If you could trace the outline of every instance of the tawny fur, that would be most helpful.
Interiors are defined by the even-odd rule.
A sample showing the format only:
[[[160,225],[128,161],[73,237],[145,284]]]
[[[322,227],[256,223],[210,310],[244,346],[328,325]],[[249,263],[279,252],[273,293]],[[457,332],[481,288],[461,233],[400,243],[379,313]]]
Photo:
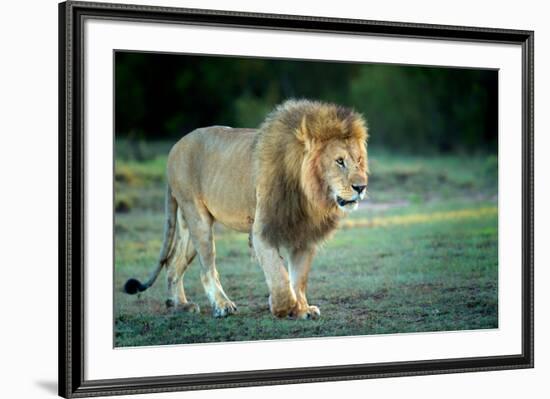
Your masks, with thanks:
[[[367,132],[364,121],[360,115],[350,109],[330,104],[306,101],[287,101],[270,114],[260,128],[254,150],[257,174],[257,186],[266,193],[263,204],[264,222],[262,233],[265,239],[275,247],[305,248],[326,238],[336,227],[342,213],[329,197],[329,187],[318,161],[324,150],[324,144],[331,140],[347,141],[360,148],[367,142]]]
[[[263,269],[270,294],[269,302],[271,312],[278,317],[317,318],[320,314],[318,307],[309,305],[306,296],[307,279],[318,243],[328,237],[348,208],[342,205],[349,201],[354,209],[364,192],[359,197],[358,187],[365,189],[367,182],[367,129],[361,115],[347,108],[320,102],[290,100],[277,107],[266,119],[259,129],[235,129],[217,126],[198,129],[188,134],[175,144],[168,157],[167,172],[168,181],[165,235],[157,266],[145,284],[131,278],[124,287],[127,293],[141,292],[152,285],[163,266],[167,267],[168,305],[187,311],[198,311],[198,306],[187,301],[182,284],[183,274],[196,254],[201,264],[201,281],[216,317],[224,317],[236,311],[236,307],[223,290],[216,267],[212,225],[218,222],[234,230],[248,233],[257,258]],[[289,253],[288,270],[282,260],[280,248]],[[340,159],[346,166],[337,166]]]

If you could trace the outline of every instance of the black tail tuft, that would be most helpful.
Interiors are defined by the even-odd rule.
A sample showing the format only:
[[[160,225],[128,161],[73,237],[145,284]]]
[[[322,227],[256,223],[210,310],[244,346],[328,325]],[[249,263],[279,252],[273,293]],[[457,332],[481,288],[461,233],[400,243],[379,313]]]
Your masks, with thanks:
[[[127,281],[124,286],[124,292],[131,295],[136,294],[145,290],[148,288],[136,279],[132,278],[128,280]]]

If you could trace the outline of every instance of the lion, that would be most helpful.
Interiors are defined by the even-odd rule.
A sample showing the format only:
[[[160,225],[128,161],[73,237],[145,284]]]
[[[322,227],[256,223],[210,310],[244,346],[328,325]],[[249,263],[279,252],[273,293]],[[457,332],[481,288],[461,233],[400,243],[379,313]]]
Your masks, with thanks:
[[[144,284],[135,279],[129,279],[124,286],[125,293],[133,294],[144,291],[153,284],[163,267],[167,266],[168,307],[190,312],[199,312],[199,305],[188,301],[183,286],[183,275],[197,254],[201,267],[200,278],[215,317],[225,317],[236,312],[237,308],[223,289],[216,266],[213,224],[217,222],[231,229],[249,234],[252,249],[263,270],[269,291],[269,309],[277,318],[316,319],[320,317],[320,308],[309,304],[306,295],[308,277],[317,248],[327,240],[345,214],[356,209],[360,200],[364,198],[368,181],[367,152],[367,128],[363,116],[351,109],[333,104],[306,100],[288,100],[275,108],[257,130],[216,126],[197,129],[186,135],[174,145],[168,156],[164,238],[157,265]],[[282,254],[286,255],[288,266],[287,271]]]

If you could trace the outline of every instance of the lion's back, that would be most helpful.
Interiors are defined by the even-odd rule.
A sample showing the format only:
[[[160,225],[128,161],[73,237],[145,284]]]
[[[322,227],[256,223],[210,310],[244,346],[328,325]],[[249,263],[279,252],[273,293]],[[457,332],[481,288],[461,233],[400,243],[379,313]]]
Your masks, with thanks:
[[[167,175],[172,191],[176,191],[182,199],[193,200],[200,196],[202,202],[207,206],[209,212],[220,222],[236,228],[241,224],[242,220],[246,220],[253,215],[255,203],[253,148],[257,130],[214,126],[198,129],[186,135],[173,146],[168,158]]]

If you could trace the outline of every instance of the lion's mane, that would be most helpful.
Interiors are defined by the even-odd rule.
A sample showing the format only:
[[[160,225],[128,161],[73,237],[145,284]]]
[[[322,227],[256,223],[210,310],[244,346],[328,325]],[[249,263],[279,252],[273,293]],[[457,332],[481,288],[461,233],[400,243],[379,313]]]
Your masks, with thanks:
[[[329,189],[320,162],[325,143],[331,140],[351,140],[363,146],[367,138],[367,131],[362,116],[351,109],[327,103],[298,100],[289,100],[279,106],[269,115],[261,126],[254,147],[256,163],[255,168],[259,205],[263,224],[262,229],[262,237],[276,247],[303,249],[322,241],[335,229],[342,214],[333,201],[329,201]]]

